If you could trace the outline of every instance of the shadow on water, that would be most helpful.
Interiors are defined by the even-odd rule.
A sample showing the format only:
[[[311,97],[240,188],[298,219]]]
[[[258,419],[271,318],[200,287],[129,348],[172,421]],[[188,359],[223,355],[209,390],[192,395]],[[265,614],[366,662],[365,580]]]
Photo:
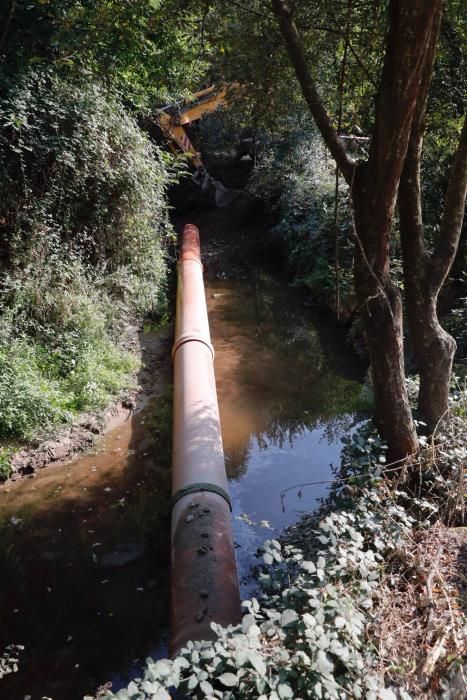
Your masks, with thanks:
[[[156,396],[150,398],[143,412],[138,410],[99,441],[95,451],[66,465],[41,471],[33,478],[0,489],[0,649],[13,642],[23,644],[25,648],[20,657],[20,670],[0,681],[0,697],[4,700],[40,699],[45,696],[57,700],[80,700],[86,694],[93,695],[101,684],[113,680],[115,689],[128,680],[138,661],[166,644],[165,636],[168,625],[169,513],[171,442],[171,402],[167,367]],[[146,335],[140,344],[145,347]]]

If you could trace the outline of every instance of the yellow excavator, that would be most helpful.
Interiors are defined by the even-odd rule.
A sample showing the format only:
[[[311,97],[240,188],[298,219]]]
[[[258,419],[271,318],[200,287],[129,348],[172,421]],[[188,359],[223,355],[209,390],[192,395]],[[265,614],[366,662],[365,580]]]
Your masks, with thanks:
[[[196,184],[200,185],[203,191],[209,194],[213,194],[216,205],[220,207],[228,205],[241,194],[241,191],[227,188],[219,181],[210,176],[205,169],[200,154],[190,141],[184,127],[199,119],[205,115],[218,109],[228,104],[229,96],[241,87],[238,83],[225,83],[219,86],[212,86],[195,93],[187,103],[179,103],[165,107],[158,111],[156,117],[159,127],[166,138],[171,149],[175,152],[179,149],[190,157],[190,161],[194,169],[193,179]]]

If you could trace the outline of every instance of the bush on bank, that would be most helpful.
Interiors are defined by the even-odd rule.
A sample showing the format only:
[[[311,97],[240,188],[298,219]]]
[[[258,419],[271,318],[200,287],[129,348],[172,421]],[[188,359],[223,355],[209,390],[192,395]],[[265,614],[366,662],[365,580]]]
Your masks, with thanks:
[[[167,238],[170,232],[165,190],[174,176],[168,156],[151,143],[115,96],[92,78],[65,80],[52,69],[28,69],[0,101],[0,264],[2,273],[0,295],[0,437],[29,437],[38,429],[67,419],[72,412],[102,407],[112,394],[128,383],[128,374],[135,369],[135,362],[120,345],[121,331],[130,318],[164,312]]]
[[[335,197],[335,168],[320,136],[307,119],[296,120],[286,136],[266,138],[258,153],[257,163],[249,179],[248,188],[249,192],[263,201],[275,221],[271,234],[285,246],[288,266],[297,283],[310,289],[315,299],[334,308],[336,307],[336,232],[334,207]],[[353,305],[352,271],[352,255],[345,234],[349,224],[347,187],[340,177],[340,191],[337,234],[340,260],[339,264],[341,305],[344,309]]]

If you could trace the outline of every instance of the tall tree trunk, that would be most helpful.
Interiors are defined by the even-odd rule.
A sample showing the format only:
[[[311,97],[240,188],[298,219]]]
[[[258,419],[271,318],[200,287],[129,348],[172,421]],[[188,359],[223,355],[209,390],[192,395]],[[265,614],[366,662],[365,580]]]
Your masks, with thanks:
[[[375,125],[368,162],[357,166],[348,156],[329,119],[308,66],[290,10],[285,0],[271,0],[288,53],[310,111],[329,149],[350,187],[355,211],[355,285],[368,339],[375,397],[375,412],[378,429],[388,442],[392,459],[399,459],[416,451],[417,441],[405,384],[401,301],[400,292],[392,283],[389,271],[389,241],[399,182],[409,141],[411,126],[432,31],[440,12],[441,0],[414,0],[410,4],[400,0],[391,0],[389,10],[389,27],[383,71],[379,91]]]
[[[369,209],[370,186],[368,182],[370,175],[367,164],[362,164],[358,166],[353,187],[353,199],[355,211],[355,286],[369,347],[375,404],[375,422],[379,432],[389,444],[389,461],[401,459],[415,452],[418,445],[406,388],[404,362],[402,305],[400,292],[390,279],[388,265],[376,275],[367,256],[367,251],[372,248],[372,240],[375,229],[376,222]]]
[[[410,335],[420,376],[419,407],[420,416],[433,428],[448,410],[449,385],[456,345],[455,341],[440,325],[437,313],[437,302],[439,293],[453,263],[460,239],[467,186],[467,119],[464,123],[448,187],[438,244],[430,255],[426,245],[423,222],[420,173],[425,113],[434,60],[440,20],[440,14],[433,28],[425,63],[418,100],[411,128],[411,134],[400,183],[399,196],[400,226],[407,314]]]

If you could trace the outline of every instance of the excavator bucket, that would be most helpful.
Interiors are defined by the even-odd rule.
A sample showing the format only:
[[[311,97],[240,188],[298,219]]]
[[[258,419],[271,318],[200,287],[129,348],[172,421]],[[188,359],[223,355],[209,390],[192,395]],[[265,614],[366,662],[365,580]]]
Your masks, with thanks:
[[[193,176],[193,180],[201,187],[202,191],[206,193],[216,205],[217,207],[221,208],[229,205],[241,195],[242,191],[225,187],[219,180],[217,180],[210,176],[204,168],[199,168]]]

